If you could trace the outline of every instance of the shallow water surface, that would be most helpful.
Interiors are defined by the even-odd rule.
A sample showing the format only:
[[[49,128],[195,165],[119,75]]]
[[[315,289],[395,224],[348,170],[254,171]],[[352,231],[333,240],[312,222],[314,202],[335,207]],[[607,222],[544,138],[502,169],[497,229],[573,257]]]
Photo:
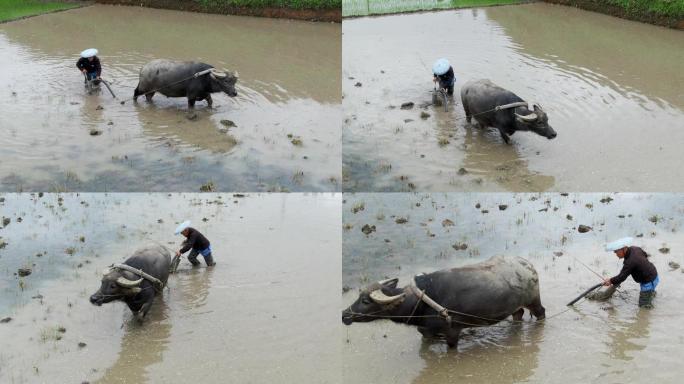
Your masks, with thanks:
[[[303,382],[340,383],[339,329],[336,325],[339,302],[330,298],[339,296],[341,237],[339,230],[341,195],[268,194],[236,197],[226,194],[175,194],[171,195],[123,194],[47,194],[42,197],[8,193],[1,204],[3,216],[11,219],[10,224],[0,230],[0,241],[8,243],[0,252],[0,318],[11,317],[10,322],[0,324],[0,338],[4,343],[0,356],[0,383],[60,382],[135,383],[179,382],[224,383]],[[157,298],[143,325],[136,321],[124,303],[109,303],[96,308],[87,298],[99,288],[102,268],[126,259],[137,247],[157,242],[176,250],[182,237],[172,235],[176,225],[187,218],[210,239],[217,266],[192,268],[184,257],[176,274],[170,276],[162,297]],[[26,265],[34,271],[22,279],[13,274]]]
[[[531,4],[352,19],[343,22],[343,174],[345,191],[606,191],[683,191],[684,185],[679,144],[684,141],[684,76],[680,65],[684,60],[684,33],[562,6],[537,3]],[[459,88],[468,80],[487,78],[528,101],[541,103],[558,135],[553,141],[526,131],[512,135],[512,145],[505,145],[494,129],[481,130],[465,123]],[[447,110],[430,105],[432,89],[431,63],[442,56],[450,60],[456,75],[455,97]],[[404,102],[415,102],[413,109],[403,110],[398,107]],[[431,115],[422,120],[421,111]]]
[[[496,255],[521,256],[531,261],[539,274],[542,305],[546,307],[547,321],[537,324],[526,311],[523,324],[515,325],[503,321],[495,326],[463,332],[457,351],[447,350],[445,342],[423,340],[415,328],[382,320],[345,327],[338,318],[342,333],[344,383],[424,383],[463,382],[471,383],[630,382],[656,381],[675,383],[684,372],[678,358],[684,351],[684,327],[680,320],[684,312],[684,272],[668,267],[671,261],[684,265],[684,243],[680,233],[684,224],[684,196],[663,194],[514,194],[346,194],[343,212],[343,307],[350,305],[358,296],[358,288],[387,277],[400,277],[399,286],[407,285],[415,274],[474,263]],[[653,310],[639,310],[637,303],[639,286],[630,278],[621,285],[620,290],[607,302],[582,300],[569,310],[565,304],[600,280],[589,269],[605,276],[617,275],[623,263],[602,248],[606,242],[622,236],[636,236],[636,245],[644,247],[657,267],[661,281]],[[367,224],[376,226],[376,231],[366,235],[360,230]],[[594,229],[583,234],[577,231],[579,223]],[[399,218],[407,219],[404,224],[396,223]]]
[[[214,190],[287,191],[334,191],[340,189],[340,97],[341,27],[336,24],[202,14],[134,7],[97,5],[0,25],[0,128],[4,134],[0,140],[0,189],[7,191],[199,191],[199,187],[212,181]],[[204,61],[220,69],[239,72],[238,97],[231,98],[224,94],[214,94],[214,109],[209,109],[203,101],[197,103],[194,113],[189,111],[186,98],[170,98],[157,94],[150,105],[142,98],[134,105],[132,98],[142,64],[157,58]],[[91,46],[99,48],[104,80],[109,80],[118,99],[114,99],[103,86],[98,94],[87,95],[82,76],[74,66],[80,51]],[[237,127],[225,127],[220,120],[232,120]],[[101,131],[101,135],[90,136],[92,129]]]

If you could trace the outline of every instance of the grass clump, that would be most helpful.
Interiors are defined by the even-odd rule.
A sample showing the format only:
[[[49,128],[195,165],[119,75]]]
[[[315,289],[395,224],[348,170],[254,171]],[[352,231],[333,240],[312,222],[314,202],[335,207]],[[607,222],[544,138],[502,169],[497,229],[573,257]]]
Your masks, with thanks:
[[[0,0],[0,22],[14,20],[30,16],[78,7],[80,5],[76,3],[69,3],[54,1],[22,0]]]

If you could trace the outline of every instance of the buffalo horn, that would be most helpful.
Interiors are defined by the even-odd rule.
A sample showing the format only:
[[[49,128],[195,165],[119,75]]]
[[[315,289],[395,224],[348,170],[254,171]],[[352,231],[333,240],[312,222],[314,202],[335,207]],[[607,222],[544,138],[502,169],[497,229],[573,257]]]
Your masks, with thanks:
[[[378,289],[370,293],[370,298],[375,302],[379,304],[390,304],[402,298],[402,297],[406,294],[402,292],[401,294],[393,296],[388,296],[383,293],[382,290]]]
[[[515,113],[515,116],[519,119],[526,121],[534,121],[537,119],[537,115],[536,113],[532,113],[527,115],[522,115]]]
[[[224,72],[221,72],[215,69],[211,69],[211,75],[216,78],[224,78],[228,75]]]
[[[397,281],[398,283],[398,278],[389,278],[391,279],[387,279],[379,281],[378,284],[381,286],[389,286],[396,285]]]
[[[123,287],[130,288],[137,287],[143,281],[143,277],[137,280],[129,280],[122,276],[116,279],[117,284]]]
[[[112,268],[108,267],[106,267],[102,272],[103,276],[107,276],[108,275],[112,272]]]

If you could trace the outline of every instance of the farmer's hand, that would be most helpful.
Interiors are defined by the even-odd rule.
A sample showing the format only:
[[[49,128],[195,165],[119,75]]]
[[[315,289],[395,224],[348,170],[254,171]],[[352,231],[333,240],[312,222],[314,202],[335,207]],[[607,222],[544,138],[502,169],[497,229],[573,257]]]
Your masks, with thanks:
[[[83,69],[80,71],[84,74],[86,74],[86,70],[84,69]]]
[[[180,251],[176,251],[176,257],[180,257],[181,255]]]
[[[611,278],[604,278],[604,282],[603,285],[606,286],[611,286],[612,284],[611,280],[609,279]]]

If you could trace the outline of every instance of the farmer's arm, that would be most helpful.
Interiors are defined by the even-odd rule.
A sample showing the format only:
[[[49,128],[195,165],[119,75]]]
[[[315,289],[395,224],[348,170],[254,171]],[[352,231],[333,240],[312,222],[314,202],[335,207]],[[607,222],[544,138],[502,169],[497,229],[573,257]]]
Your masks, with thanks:
[[[197,238],[197,234],[196,232],[192,232],[185,242],[184,245],[179,252],[180,253],[182,254],[192,249]]]
[[[631,260],[626,260],[623,265],[623,267],[619,274],[609,279],[611,284],[616,285],[618,285],[625,281],[626,279],[631,273],[634,267],[634,266]]]

